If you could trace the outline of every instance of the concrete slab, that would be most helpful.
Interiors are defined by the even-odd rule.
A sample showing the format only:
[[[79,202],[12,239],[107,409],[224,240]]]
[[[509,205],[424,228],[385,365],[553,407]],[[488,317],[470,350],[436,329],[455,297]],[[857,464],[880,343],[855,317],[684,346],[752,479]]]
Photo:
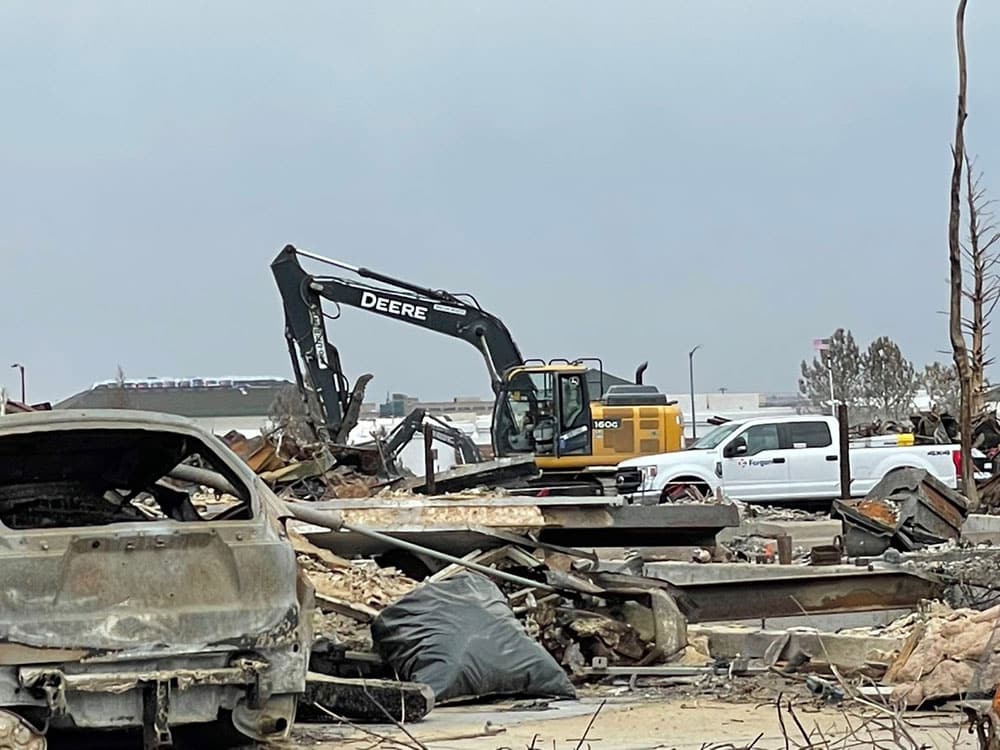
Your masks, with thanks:
[[[902,647],[904,639],[878,636],[820,632],[804,630],[766,630],[727,624],[723,625],[690,625],[688,631],[689,639],[701,636],[707,637],[711,656],[718,658],[734,658],[738,656],[761,659],[774,650],[773,657],[783,661],[792,654],[799,653],[809,655],[813,661],[834,664],[847,670],[858,669],[871,662],[886,663],[887,656]]]

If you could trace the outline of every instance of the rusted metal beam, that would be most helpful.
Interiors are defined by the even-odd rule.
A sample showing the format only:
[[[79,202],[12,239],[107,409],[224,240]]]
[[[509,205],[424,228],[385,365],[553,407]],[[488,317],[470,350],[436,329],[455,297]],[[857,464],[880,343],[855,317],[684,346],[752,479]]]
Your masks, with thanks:
[[[876,611],[913,608],[920,600],[934,598],[942,593],[944,584],[937,580],[897,570],[862,570],[856,573],[835,572],[827,575],[818,575],[763,578],[744,578],[724,581],[675,584],[694,600],[697,610],[691,618],[691,622],[703,622]]]

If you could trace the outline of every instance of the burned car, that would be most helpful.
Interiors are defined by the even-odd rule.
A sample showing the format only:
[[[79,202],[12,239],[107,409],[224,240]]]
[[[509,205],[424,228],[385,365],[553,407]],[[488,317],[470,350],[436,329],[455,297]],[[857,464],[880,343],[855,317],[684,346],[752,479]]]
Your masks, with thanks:
[[[147,749],[169,744],[172,728],[213,722],[258,741],[285,737],[294,719],[297,695],[303,693],[311,639],[312,590],[298,571],[295,555],[279,521],[279,501],[221,441],[186,419],[159,414],[112,410],[41,412],[0,417],[0,708],[36,727],[117,729],[142,727]]]

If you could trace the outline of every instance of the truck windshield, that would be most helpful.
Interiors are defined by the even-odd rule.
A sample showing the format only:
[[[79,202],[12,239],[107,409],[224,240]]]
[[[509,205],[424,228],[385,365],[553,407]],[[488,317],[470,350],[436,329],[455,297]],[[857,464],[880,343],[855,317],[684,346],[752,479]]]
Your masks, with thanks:
[[[731,422],[722,425],[711,431],[691,445],[689,449],[695,450],[702,449],[714,449],[727,437],[738,428],[742,426],[743,422]]]

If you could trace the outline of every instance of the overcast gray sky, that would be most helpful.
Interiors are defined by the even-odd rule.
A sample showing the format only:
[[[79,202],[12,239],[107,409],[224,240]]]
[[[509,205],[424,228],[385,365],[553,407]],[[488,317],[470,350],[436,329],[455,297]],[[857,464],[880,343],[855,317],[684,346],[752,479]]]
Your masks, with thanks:
[[[58,399],[125,368],[127,375],[291,374],[269,262],[285,242],[450,291],[470,291],[507,323],[526,356],[602,356],[610,370],[629,375],[639,360],[650,360],[647,380],[675,392],[687,388],[687,351],[696,344],[698,386],[736,390],[794,390],[798,362],[811,354],[811,340],[843,325],[864,342],[888,334],[920,365],[946,346],[946,222],[955,81],[953,3],[944,0],[689,2],[274,2],[7,2],[0,5],[0,167],[3,353],[27,366],[30,400]],[[476,352],[462,343],[349,309],[330,329],[350,376],[374,371],[370,397],[397,389],[429,398],[489,392],[487,373]],[[970,141],[995,196],[1000,196],[999,4],[972,0],[969,11]],[[16,374],[4,361],[2,382],[16,391]]]

